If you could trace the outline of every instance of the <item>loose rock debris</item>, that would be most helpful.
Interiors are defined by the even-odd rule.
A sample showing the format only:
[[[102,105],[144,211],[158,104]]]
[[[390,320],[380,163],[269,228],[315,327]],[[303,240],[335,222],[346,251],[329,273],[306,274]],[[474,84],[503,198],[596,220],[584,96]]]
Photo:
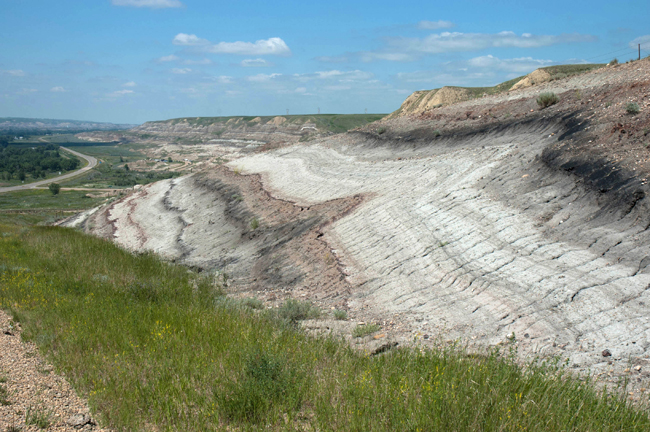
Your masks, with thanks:
[[[33,343],[21,341],[21,325],[13,322],[7,313],[0,311],[0,381],[0,431],[19,430],[26,432],[34,432],[42,430],[61,432],[86,431],[102,432],[109,430],[98,427],[91,415],[86,401],[79,397],[63,375],[57,374],[52,365],[45,361]],[[35,425],[37,418],[41,420]]]

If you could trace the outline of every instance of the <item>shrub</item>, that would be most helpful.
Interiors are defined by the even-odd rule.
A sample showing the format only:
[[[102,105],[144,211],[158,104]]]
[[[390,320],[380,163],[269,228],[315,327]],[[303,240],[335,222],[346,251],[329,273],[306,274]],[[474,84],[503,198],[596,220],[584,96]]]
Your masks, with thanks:
[[[432,133],[433,137],[439,137],[441,134],[442,133],[438,130],[434,130]]]
[[[347,320],[347,312],[344,310],[338,310],[338,309],[334,311],[334,318],[337,320]]]
[[[242,304],[246,307],[253,309],[263,309],[264,305],[262,301],[261,300],[257,298],[251,297],[252,298],[247,298],[242,301]]]
[[[382,127],[377,130],[378,135],[380,135],[384,134],[387,130],[385,127]]]
[[[619,63],[617,59],[618,58],[614,58],[613,60],[608,63],[608,65],[617,65]]]
[[[633,102],[631,102],[626,104],[626,112],[633,115],[637,114],[640,112],[640,108],[638,104]]]
[[[277,311],[279,317],[292,323],[295,323],[302,320],[318,318],[321,313],[319,309],[313,306],[310,302],[294,300],[295,299],[288,299]]]
[[[50,183],[48,186],[48,188],[52,194],[52,195],[56,195],[59,194],[61,186],[57,183]]]
[[[550,106],[555,104],[559,102],[559,98],[558,97],[555,93],[550,92],[546,92],[540,94],[537,99],[537,103],[542,109]]]
[[[380,330],[380,326],[376,324],[366,324],[364,325],[360,325],[356,326],[352,333],[353,337],[358,338],[366,336],[376,332]]]
[[[243,372],[236,381],[230,383],[227,387],[227,391],[217,393],[217,398],[221,409],[228,419],[257,423],[262,420],[273,407],[283,406],[285,411],[291,411],[296,409],[300,406],[302,399],[299,383],[300,374],[284,358],[257,348],[248,355],[244,362]]]
[[[254,217],[251,221],[250,224],[250,226],[252,230],[256,230],[259,226],[260,224],[258,219]]]

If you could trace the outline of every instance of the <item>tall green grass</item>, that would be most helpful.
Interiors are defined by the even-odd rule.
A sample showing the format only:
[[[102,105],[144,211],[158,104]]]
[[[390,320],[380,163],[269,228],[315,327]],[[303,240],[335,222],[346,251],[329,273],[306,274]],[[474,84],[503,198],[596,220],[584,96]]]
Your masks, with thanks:
[[[362,355],[339,340],[309,338],[292,324],[292,318],[312,313],[284,315],[273,310],[255,310],[228,299],[211,279],[190,272],[185,268],[163,262],[152,254],[133,255],[105,241],[63,228],[0,226],[0,304],[24,325],[26,338],[34,340],[81,393],[87,396],[97,419],[119,430],[291,430],[350,431],[525,430],[650,430],[647,413],[627,406],[623,395],[596,392],[589,381],[574,380],[555,364],[536,363],[522,368],[510,357],[494,350],[478,357],[455,348],[443,350],[398,349],[381,356]],[[302,307],[292,303],[283,310],[304,312]]]

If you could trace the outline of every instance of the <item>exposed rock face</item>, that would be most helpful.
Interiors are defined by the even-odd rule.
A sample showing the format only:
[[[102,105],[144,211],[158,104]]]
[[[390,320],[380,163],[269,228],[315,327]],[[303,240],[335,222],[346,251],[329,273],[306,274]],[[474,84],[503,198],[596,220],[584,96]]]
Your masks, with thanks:
[[[419,91],[415,92],[407,98],[398,111],[390,117],[409,115],[416,115],[430,110],[436,107],[453,104],[471,99],[471,93],[464,88],[456,87],[450,87],[446,86],[441,88],[428,91]]]
[[[260,141],[265,143],[282,141],[289,142],[294,142],[314,131],[303,128],[308,125],[315,129],[314,124],[297,122],[288,124],[283,117],[276,117],[266,122],[258,117],[248,121],[243,118],[231,118],[225,123],[217,122],[210,124],[192,123],[187,118],[180,121],[172,120],[156,122],[148,122],[131,130],[141,136],[151,135],[154,139],[158,138],[168,140],[179,138],[187,140],[199,140],[203,142],[213,139],[230,139]]]
[[[541,69],[537,69],[522,79],[512,86],[511,90],[516,90],[547,82],[551,80],[552,76],[548,72]]]
[[[628,367],[627,359],[644,366],[650,353],[650,195],[650,156],[644,145],[650,126],[650,60],[443,107],[417,119],[403,117],[306,144],[245,156],[229,163],[226,170],[162,182],[74,222],[134,249],[153,249],[187,263],[208,268],[228,268],[241,282],[240,288],[308,298],[347,309],[354,320],[389,319],[400,323],[404,341],[422,333],[483,345],[517,343],[520,355],[561,355],[579,370],[603,373]],[[541,111],[534,100],[539,91],[556,91],[561,102]],[[622,104],[630,99],[640,104],[641,114],[631,118]],[[249,220],[259,218],[261,230],[252,229]],[[639,383],[647,382],[648,375],[639,375]]]

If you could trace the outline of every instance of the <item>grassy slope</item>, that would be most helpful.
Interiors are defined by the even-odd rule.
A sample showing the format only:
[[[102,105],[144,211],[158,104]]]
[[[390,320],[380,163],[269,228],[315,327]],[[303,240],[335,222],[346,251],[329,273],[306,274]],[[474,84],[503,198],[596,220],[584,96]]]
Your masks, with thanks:
[[[590,384],[571,379],[551,366],[532,365],[523,369],[496,352],[485,356],[467,355],[461,350],[434,351],[402,348],[386,355],[370,357],[359,354],[340,341],[309,338],[273,311],[255,311],[222,296],[214,282],[150,255],[132,255],[109,242],[66,229],[49,227],[19,228],[0,225],[0,302],[25,326],[24,336],[35,341],[89,400],[99,419],[119,429],[179,430],[331,430],[359,431],[388,430],[432,431],[437,430],[650,430],[647,414],[627,407],[624,397],[598,396]]]

